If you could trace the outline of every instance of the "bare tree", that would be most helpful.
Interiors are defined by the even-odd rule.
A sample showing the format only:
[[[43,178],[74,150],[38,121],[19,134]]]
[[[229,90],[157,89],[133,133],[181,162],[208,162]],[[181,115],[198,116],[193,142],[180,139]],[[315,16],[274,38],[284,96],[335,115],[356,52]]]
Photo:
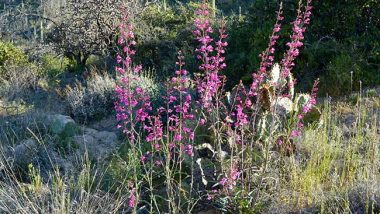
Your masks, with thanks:
[[[84,65],[90,55],[100,55],[107,54],[110,49],[114,46],[115,39],[117,32],[117,25],[120,23],[123,12],[126,10],[132,19],[142,10],[142,5],[151,2],[146,0],[3,0],[0,4],[0,38],[8,40],[14,40],[25,39],[27,45],[34,47],[44,43],[50,44],[59,54],[63,54],[73,59],[80,65]]]
[[[58,20],[59,13],[54,13],[58,10],[56,2],[61,0],[17,0],[13,1],[6,1],[0,5],[0,30],[3,37],[10,40],[25,39],[29,41],[36,41],[38,40],[43,42],[44,38],[44,31],[48,29],[54,21],[54,20]]]
[[[60,23],[54,27],[49,35],[49,40],[58,51],[62,52],[67,56],[75,60],[80,65],[84,65],[90,55],[103,55],[112,49],[116,40],[117,26],[120,22],[123,14],[123,10],[128,10],[128,12],[132,17],[140,7],[139,1],[107,0],[67,0],[63,15],[60,19]]]

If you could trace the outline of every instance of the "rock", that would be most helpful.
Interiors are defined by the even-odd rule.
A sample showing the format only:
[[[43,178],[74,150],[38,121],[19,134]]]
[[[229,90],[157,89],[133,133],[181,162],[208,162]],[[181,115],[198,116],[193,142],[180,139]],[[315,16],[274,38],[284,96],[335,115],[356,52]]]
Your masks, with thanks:
[[[203,211],[198,212],[198,214],[218,214],[222,213],[214,209],[209,209],[211,210]]]
[[[355,115],[352,113],[349,114],[344,117],[344,121],[343,121],[346,126],[351,128],[355,125],[356,119]]]
[[[85,128],[83,134],[72,137],[73,142],[77,145],[82,153],[88,152],[89,157],[99,161],[104,159],[114,152],[118,147],[118,141],[116,133],[112,132],[104,131],[99,131],[89,128]]]
[[[50,153],[49,155],[54,167],[58,167],[58,168],[62,174],[67,174],[71,172],[74,172],[75,168],[74,165],[74,160],[76,160],[75,154],[74,154],[71,156],[66,156],[64,157],[55,151],[51,151],[48,153]]]
[[[101,130],[113,132],[117,132],[120,130],[116,128],[118,123],[114,116],[110,116],[108,117],[103,119],[97,122],[95,122],[88,127],[91,128],[98,130]]]
[[[46,119],[45,123],[48,124],[48,125],[50,129],[54,134],[58,134],[62,132],[65,128],[67,126],[70,124],[72,125],[76,123],[75,122],[71,117],[64,115],[56,114],[54,115],[48,115],[46,118]]]
[[[348,125],[343,124],[342,129],[343,135],[345,139],[348,139],[352,137],[353,133],[352,129],[347,126]]]
[[[27,167],[27,165],[34,161],[32,160],[37,157],[38,151],[39,153],[38,144],[32,139],[28,139],[23,141],[12,149],[12,153],[13,161],[14,165],[21,168]]]
[[[74,170],[73,163],[76,159],[68,156],[63,157],[52,147],[47,144],[45,145],[39,145],[34,139],[28,139],[21,142],[13,148],[8,149],[4,154],[4,160],[0,161],[3,165],[3,162],[7,164],[7,165],[0,166],[0,178],[2,175],[1,171],[8,170],[13,173],[19,179],[23,180],[28,179],[29,164],[39,170],[39,173],[43,181],[48,181],[51,174],[55,172],[56,169],[58,169],[62,172],[66,173]]]

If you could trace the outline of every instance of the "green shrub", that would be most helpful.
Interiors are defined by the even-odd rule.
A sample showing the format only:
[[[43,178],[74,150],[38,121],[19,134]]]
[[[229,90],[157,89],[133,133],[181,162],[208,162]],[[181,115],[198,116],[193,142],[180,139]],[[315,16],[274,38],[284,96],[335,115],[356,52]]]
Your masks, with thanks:
[[[115,86],[116,80],[107,73],[101,74],[95,71],[91,71],[88,79],[84,83],[78,82],[72,87],[68,85],[65,90],[65,98],[69,108],[69,112],[73,117],[73,118],[82,122],[88,122],[94,120],[98,120],[110,114],[113,110],[115,96]],[[161,102],[160,96],[161,88],[159,84],[157,84],[153,78],[153,73],[145,72],[139,77],[139,81],[131,83],[133,88],[139,86],[149,93],[152,98],[154,106],[158,106],[157,102]]]
[[[11,43],[8,43],[0,41],[0,80],[3,79],[8,79],[9,74],[9,70],[13,70],[11,69],[13,68],[9,69],[9,66],[15,67],[20,66],[24,66],[28,64],[28,62],[27,55],[19,48],[18,48]]]
[[[50,77],[56,77],[56,76],[61,74],[67,69],[70,64],[70,60],[68,58],[64,57],[63,58],[54,56],[49,54],[47,54],[42,57],[42,71]]]
[[[152,4],[146,7],[140,17],[138,26],[136,26],[136,33],[139,40],[137,49],[139,50],[136,55],[136,61],[141,63],[146,68],[153,68],[157,70],[159,76],[164,79],[173,73],[175,66],[176,53],[178,50],[182,50],[184,54],[190,53],[195,49],[194,40],[191,33],[192,28],[195,4],[193,3],[187,4],[176,4],[169,7],[164,11],[158,4]],[[190,67],[193,63],[187,62],[187,69],[191,71]],[[187,61],[192,57],[187,57]],[[198,66],[194,66],[195,69]]]
[[[35,64],[28,61],[28,57],[23,50],[10,43],[0,41],[0,98],[10,101],[19,98],[25,98],[29,99],[30,92],[36,89],[38,85],[38,82],[41,78],[41,69]]]
[[[377,89],[370,89],[366,91],[366,96],[369,97],[377,97],[378,95],[377,91],[375,90]]]
[[[193,19],[194,13],[194,8],[197,6],[193,3],[186,5],[180,5],[176,7],[169,7],[164,11],[160,6],[156,4],[152,4],[145,8],[141,18],[146,24],[154,26],[156,31],[158,27],[162,29],[160,37],[167,39],[175,39],[180,31],[189,24],[191,24]]]
[[[0,41],[0,68],[3,67],[6,63],[15,64],[23,64],[28,62],[26,54],[20,49],[13,45],[13,44]]]
[[[65,98],[68,105],[70,114],[76,119],[82,122],[90,121],[95,119],[99,119],[111,112],[113,108],[115,81],[113,78],[106,74],[100,75],[95,73],[88,79],[86,83],[77,82],[74,87],[67,86],[65,90]]]
[[[362,72],[360,67],[348,53],[344,53],[335,57],[329,65],[327,65],[326,72],[321,78],[321,87],[320,87],[323,92],[327,93],[332,96],[338,96],[351,91],[351,85],[357,88],[358,78],[360,78]],[[351,71],[352,73],[352,82],[351,79]]]
[[[313,19],[305,34],[305,45],[298,59],[293,73],[298,82],[297,89],[308,92],[316,78],[321,77],[321,94],[327,94],[337,96],[349,92],[351,88],[350,84],[345,85],[351,79],[341,72],[350,66],[349,71],[354,70],[353,90],[359,90],[359,79],[364,87],[379,84],[380,80],[379,64],[380,66],[380,45],[379,40],[380,32],[378,28],[380,19],[378,17],[379,5],[372,1],[359,0],[354,2],[350,1],[345,2],[326,0],[313,2]],[[228,79],[228,86],[233,87],[241,79],[246,83],[252,82],[251,72],[258,68],[260,60],[258,56],[266,47],[274,24],[274,11],[278,9],[279,1],[271,0],[257,0],[251,2],[249,7],[243,9],[243,16],[232,18],[228,27],[229,45],[227,52],[227,62],[228,68],[224,71]],[[283,1],[285,19],[282,23],[282,28],[278,42],[275,48],[277,53],[282,53],[289,48],[285,44],[289,41],[289,34],[291,30],[291,23],[295,17],[297,6],[294,1]],[[275,54],[275,61],[280,62],[284,55]],[[345,54],[348,65],[337,61],[342,60]],[[337,76],[343,74],[342,78]],[[339,81],[335,84],[334,80]]]
[[[81,128],[74,123],[68,123],[64,128],[64,130],[58,134],[58,138],[56,139],[56,143],[55,145],[57,149],[61,152],[66,153],[73,149],[77,149],[78,147],[78,145],[74,143],[71,139],[71,137],[81,133]]]
[[[356,105],[360,100],[360,94],[358,93],[353,93],[349,95],[348,98],[348,102],[353,105]]]
[[[99,56],[95,55],[90,55],[86,62],[86,66],[89,67],[99,67],[99,68],[103,66],[103,64],[102,64],[104,61],[105,60],[104,57]]]
[[[29,64],[18,65],[12,64],[7,66],[0,70],[0,98],[3,98],[5,100],[14,100],[18,98],[25,98],[30,99],[30,92],[36,89],[38,85],[38,81],[40,80],[40,70],[35,65],[28,63]]]

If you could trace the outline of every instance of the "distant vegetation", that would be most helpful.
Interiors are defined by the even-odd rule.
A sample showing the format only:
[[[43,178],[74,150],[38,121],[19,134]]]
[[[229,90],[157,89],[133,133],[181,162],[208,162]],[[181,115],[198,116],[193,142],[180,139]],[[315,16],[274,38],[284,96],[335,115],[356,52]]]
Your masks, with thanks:
[[[202,1],[146,0],[5,0],[0,5],[0,213],[231,213],[379,213],[380,209],[380,7],[376,0],[334,1],[293,0],[289,1],[265,0],[206,0]]]
[[[314,2],[313,20],[305,35],[307,43],[298,60],[295,76],[300,82],[299,89],[310,89],[315,78],[321,78],[321,94],[341,95],[351,90],[351,73],[353,90],[359,89],[359,79],[364,86],[379,84],[380,80],[379,71],[380,57],[379,30],[380,26],[379,5],[375,0],[341,1],[331,0]],[[0,27],[2,34],[0,38],[4,41],[12,41],[30,52],[41,54],[55,50],[55,54],[68,57],[81,68],[92,54],[105,57],[115,54],[116,25],[120,19],[117,6],[123,0],[101,1],[93,0],[78,4],[71,0],[25,1],[5,1],[0,7]],[[193,1],[161,1],[157,3],[146,1],[129,3],[128,10],[137,26],[136,33],[139,37],[138,58],[144,66],[155,69],[161,76],[169,74],[175,60],[175,53],[180,49],[186,54],[192,55],[195,45],[193,38],[189,34],[193,18],[193,11],[197,4]],[[239,1],[225,0],[216,2],[216,15],[227,19],[229,43],[227,62],[230,65],[224,73],[230,78],[230,88],[241,79],[250,82],[250,74],[259,64],[259,54],[265,47],[274,21],[274,16],[278,6],[278,0]],[[284,1],[286,23],[290,22],[297,9],[297,1]],[[292,28],[288,24],[281,33],[281,38],[286,38]],[[281,43],[277,48],[280,53],[287,48]],[[188,58],[188,65],[194,65],[193,58]],[[278,54],[275,59],[280,59],[282,55]],[[105,63],[110,69],[113,64]]]

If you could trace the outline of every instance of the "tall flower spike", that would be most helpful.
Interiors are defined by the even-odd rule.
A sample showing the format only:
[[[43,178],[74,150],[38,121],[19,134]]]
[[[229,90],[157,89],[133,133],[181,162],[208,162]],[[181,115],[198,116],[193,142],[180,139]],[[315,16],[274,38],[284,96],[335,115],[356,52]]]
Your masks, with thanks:
[[[281,77],[285,79],[289,77],[290,73],[293,68],[295,64],[294,62],[296,58],[297,58],[299,54],[299,50],[303,45],[302,40],[304,39],[304,35],[303,35],[306,30],[306,26],[310,23],[311,9],[312,9],[311,4],[311,0],[307,0],[307,3],[305,7],[305,11],[303,13],[302,10],[302,6],[300,3],[298,10],[298,14],[296,19],[293,23],[293,27],[292,30],[293,32],[291,36],[291,41],[286,44],[289,48],[285,54],[283,59],[281,62],[281,66],[282,70],[281,73]],[[291,84],[293,83],[288,83]]]
[[[274,60],[275,46],[279,37],[278,33],[281,29],[281,21],[284,19],[283,14],[283,7],[281,2],[278,12],[277,10],[277,15],[276,22],[273,28],[272,34],[270,37],[267,49],[264,51],[259,55],[261,59],[259,70],[255,73],[252,74],[253,79],[253,83],[252,83],[249,91],[249,95],[251,96],[255,96],[258,94],[258,90],[260,86],[264,81],[265,77],[266,79],[268,69],[273,65]]]
[[[177,144],[181,144],[182,151],[186,152],[188,154],[192,154],[192,146],[190,143],[194,138],[194,130],[190,128],[186,125],[189,121],[194,120],[195,117],[191,111],[191,107],[192,97],[190,93],[190,89],[191,81],[188,76],[188,72],[184,68],[185,63],[184,61],[184,57],[181,52],[178,52],[177,63],[176,61],[177,69],[175,72],[176,76],[172,78],[168,92],[168,95],[166,99],[169,109],[166,110],[169,116],[169,131],[173,133],[175,145]],[[186,147],[181,143],[188,143]]]
[[[318,78],[314,83],[312,89],[310,98],[304,105],[298,114],[296,120],[297,118],[297,123],[295,129],[292,131],[291,136],[292,138],[297,137],[301,135],[301,132],[304,126],[302,119],[304,118],[306,114],[310,112],[312,110],[313,106],[315,106],[317,102],[317,96],[319,80]]]
[[[124,18],[124,23],[120,24],[119,27],[120,34],[118,40],[118,44],[122,47],[122,51],[117,54],[116,60],[118,64],[115,69],[118,73],[119,77],[119,82],[116,87],[117,100],[115,103],[116,116],[119,123],[117,127],[123,130],[124,133],[128,136],[131,143],[133,143],[135,139],[134,126],[139,122],[143,123],[150,117],[148,112],[152,110],[151,105],[150,98],[143,88],[137,86],[133,86],[133,82],[138,82],[139,78],[138,74],[142,69],[141,65],[133,66],[132,59],[136,52],[134,48],[136,45],[135,37],[133,31],[133,27],[130,23],[127,26],[128,20],[127,14]]]
[[[221,87],[223,83],[222,78],[218,73],[226,67],[224,54],[226,48],[228,44],[225,40],[227,37],[225,29],[225,23],[223,22],[220,30],[219,31],[219,39],[214,44],[214,39],[211,38],[211,34],[213,31],[210,21],[208,8],[207,4],[202,4],[200,9],[197,10],[196,13],[199,17],[194,20],[194,25],[196,29],[193,32],[196,37],[197,41],[199,42],[199,46],[196,50],[197,54],[197,58],[201,61],[201,65],[199,67],[203,74],[203,77],[198,78],[197,85],[198,92],[201,97],[201,104],[205,109],[210,110],[214,98]]]

